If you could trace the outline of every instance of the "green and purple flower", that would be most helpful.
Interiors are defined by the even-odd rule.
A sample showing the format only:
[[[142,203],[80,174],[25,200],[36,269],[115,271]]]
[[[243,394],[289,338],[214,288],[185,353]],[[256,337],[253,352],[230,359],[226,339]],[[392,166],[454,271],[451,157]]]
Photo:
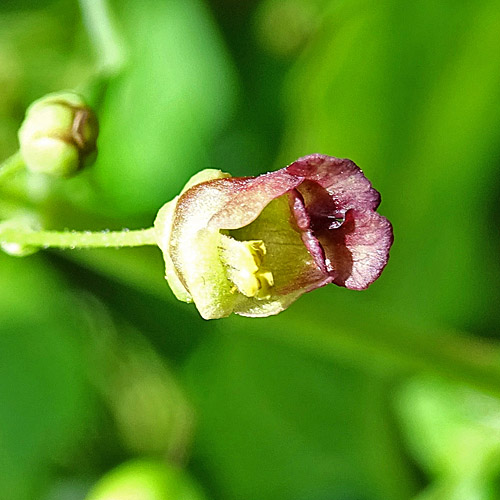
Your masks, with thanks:
[[[285,309],[302,294],[331,283],[355,290],[365,289],[378,278],[387,262],[393,239],[392,227],[389,221],[375,211],[380,203],[380,196],[353,161],[317,154],[313,154],[299,159],[283,169],[255,177],[235,178],[216,170],[205,170],[193,177],[180,195],[161,209],[155,223],[158,241],[166,261],[166,277],[174,293],[181,301],[194,302],[203,318],[210,319],[228,316],[232,312],[244,316],[261,317],[276,314]]]

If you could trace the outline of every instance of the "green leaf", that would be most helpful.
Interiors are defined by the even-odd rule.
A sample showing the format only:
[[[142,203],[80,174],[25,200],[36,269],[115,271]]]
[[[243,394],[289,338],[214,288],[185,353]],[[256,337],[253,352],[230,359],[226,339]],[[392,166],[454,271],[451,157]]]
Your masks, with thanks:
[[[396,407],[400,416],[402,430],[413,456],[434,480],[421,499],[444,498],[452,500],[464,498],[491,499],[498,498],[498,477],[500,470],[500,431],[498,423],[500,418],[500,404],[498,400],[465,387],[447,383],[441,380],[427,377],[413,379],[399,390]]]
[[[289,118],[282,156],[285,162],[300,154],[319,152],[351,158],[364,169],[382,195],[381,212],[394,223],[395,241],[388,267],[377,286],[358,300],[369,300],[370,294],[379,296],[404,314],[461,325],[473,318],[474,322],[496,321],[496,291],[490,300],[484,300],[484,290],[495,291],[499,275],[491,233],[491,181],[496,179],[498,164],[497,130],[500,125],[500,114],[491,111],[500,108],[498,32],[500,28],[500,8],[497,0],[483,0],[476,2],[425,1],[414,3],[386,0],[373,4],[361,0],[352,2],[330,2],[330,11],[321,28],[290,74],[285,101]]]
[[[187,367],[187,380],[200,416],[198,436],[193,459],[203,464],[203,469],[217,485],[218,499],[251,498],[256,500],[325,499],[335,498],[408,499],[415,490],[414,480],[400,453],[386,407],[388,380],[341,363],[325,363],[297,349],[284,347],[273,340],[273,328],[266,327],[268,320],[235,320],[224,321],[224,332],[206,341],[194,355]],[[295,327],[284,320],[276,320],[273,325],[290,331]],[[262,336],[251,334],[256,328],[262,332]]]
[[[81,319],[74,309],[75,305],[65,294],[57,277],[42,267],[42,260],[34,257],[18,260],[7,257],[0,257],[0,278],[2,285],[0,292],[0,313],[2,320],[0,335],[0,442],[0,497],[15,500],[27,500],[38,496],[39,489],[48,479],[57,460],[62,460],[81,438],[92,415],[82,356]]]
[[[228,57],[207,10],[199,0],[173,1],[148,0],[147,5],[131,0],[115,2],[115,11],[128,58],[124,71],[110,82],[100,113],[101,128],[98,159],[90,178],[98,208],[102,210],[103,201],[107,202],[109,213],[120,214],[153,213],[180,191],[183,184],[193,173],[208,166],[210,145],[230,114],[234,99],[234,77]]]

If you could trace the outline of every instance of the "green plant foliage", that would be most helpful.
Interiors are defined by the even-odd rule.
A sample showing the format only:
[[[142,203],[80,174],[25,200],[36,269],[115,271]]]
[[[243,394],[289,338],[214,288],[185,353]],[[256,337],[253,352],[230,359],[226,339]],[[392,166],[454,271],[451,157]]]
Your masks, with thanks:
[[[181,189],[186,180],[197,171],[209,165],[211,144],[232,111],[235,94],[233,70],[217,31],[206,8],[199,0],[175,1],[149,1],[147,5],[133,0],[117,2],[116,20],[124,41],[123,51],[125,59],[123,71],[109,82],[101,108],[101,130],[99,159],[90,182],[95,183],[95,201],[100,208],[104,199],[110,204],[110,213],[140,214],[154,212]]]
[[[69,181],[19,171],[0,179],[0,225],[24,220],[47,229],[114,230],[152,225],[159,208],[177,195],[190,176],[208,167],[240,175],[254,175],[280,168],[299,157],[316,152],[354,159],[383,197],[380,212],[394,223],[395,242],[384,275],[366,291],[356,292],[329,286],[305,295],[279,316],[262,319],[231,318],[208,322],[201,319],[192,305],[176,302],[164,279],[164,264],[158,248],[42,251],[21,258],[0,254],[0,499],[16,500],[124,499],[138,485],[146,499],[362,500],[500,500],[499,474],[500,318],[498,314],[500,271],[498,146],[500,125],[500,3],[496,0],[423,0],[418,2],[349,0],[145,0],[58,0],[0,2],[0,161],[18,149],[16,135],[28,103],[52,91],[78,91],[93,103],[101,125],[97,163]]]
[[[281,157],[291,161],[298,152],[335,150],[337,155],[350,157],[365,168],[367,174],[383,194],[382,210],[394,223],[396,240],[388,273],[377,289],[379,296],[399,310],[459,325],[473,314],[482,317],[497,314],[493,298],[485,302],[483,290],[496,288],[492,267],[498,272],[489,241],[489,181],[497,170],[496,132],[500,123],[500,114],[490,112],[500,106],[500,94],[495,91],[500,83],[500,53],[495,49],[500,25],[500,12],[497,1],[463,2],[431,1],[411,3],[388,0],[377,4],[353,1],[332,6],[328,19],[290,73],[285,100],[289,116],[289,125]]]
[[[451,385],[441,380],[424,378],[412,380],[403,387],[396,401],[406,436],[414,455],[428,472],[437,477],[437,481],[429,486],[418,499],[446,498],[455,499],[468,497],[487,500],[498,498],[498,476],[500,469],[500,406],[498,400],[464,387]]]
[[[395,429],[386,412],[386,392],[391,380],[381,376],[367,376],[366,372],[342,363],[331,365],[294,349],[286,348],[272,340],[272,331],[268,332],[270,340],[252,334],[253,327],[246,327],[235,321],[230,333],[221,333],[205,344],[192,359],[187,368],[188,382],[193,388],[199,412],[206,416],[200,424],[198,445],[195,450],[195,459],[201,462],[206,473],[215,478],[220,498],[251,497],[257,500],[272,499],[297,499],[361,498],[408,499],[417,489],[409,467],[402,459],[401,450],[397,445]]]
[[[86,377],[82,333],[85,327],[82,323],[82,316],[60,278],[48,269],[42,260],[32,258],[30,262],[13,261],[6,264],[7,257],[2,257],[0,276],[2,286],[0,292],[0,314],[2,319],[0,341],[0,402],[0,488],[1,496],[17,500],[31,499],[41,486],[45,487],[56,465],[66,460],[69,453],[73,455],[87,431],[92,408],[89,390]]]

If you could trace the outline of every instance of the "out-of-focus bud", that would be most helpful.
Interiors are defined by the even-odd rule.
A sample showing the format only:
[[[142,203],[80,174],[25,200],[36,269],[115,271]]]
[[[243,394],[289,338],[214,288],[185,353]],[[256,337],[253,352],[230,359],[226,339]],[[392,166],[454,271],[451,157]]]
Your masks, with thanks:
[[[87,496],[85,500],[180,500],[205,500],[206,498],[202,490],[187,472],[166,463],[159,461],[142,459],[127,462],[106,474],[95,486]]]
[[[16,234],[19,230],[30,231],[36,231],[40,230],[41,226],[40,222],[34,214],[30,213],[21,213],[7,220],[0,222],[0,248],[6,253],[12,256],[18,257],[22,257],[30,255],[40,250],[40,248],[15,242],[4,241],[9,232]]]
[[[350,160],[315,154],[299,159],[283,169],[256,177],[234,178],[215,170],[203,171],[189,182],[183,193],[161,209],[155,222],[158,244],[163,252],[166,265],[166,277],[174,293],[181,300],[194,303],[204,319],[224,318],[233,312],[244,316],[263,317],[279,313],[304,293],[330,283],[356,290],[364,289],[377,279],[387,262],[393,239],[392,227],[389,221],[375,211],[380,202],[380,196],[359,168]]]
[[[49,94],[36,101],[28,108],[25,119],[19,131],[19,138],[21,155],[28,168],[32,171],[53,175],[59,177],[70,177],[81,169],[95,160],[97,150],[96,143],[98,135],[98,121],[94,112],[79,95],[71,92]]]

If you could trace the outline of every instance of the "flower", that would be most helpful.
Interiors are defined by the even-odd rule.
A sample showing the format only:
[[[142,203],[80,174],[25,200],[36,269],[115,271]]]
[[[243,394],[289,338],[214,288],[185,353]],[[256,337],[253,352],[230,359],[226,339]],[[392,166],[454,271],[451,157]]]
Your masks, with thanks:
[[[191,179],[180,195],[161,209],[155,222],[158,243],[166,261],[166,277],[174,293],[181,301],[194,302],[203,319],[224,318],[233,312],[242,316],[262,317],[276,314],[285,309],[302,294],[331,283],[355,290],[365,289],[378,278],[387,262],[393,239],[392,227],[389,221],[375,211],[380,202],[380,196],[353,161],[314,153],[299,159],[283,169],[255,177],[235,178],[216,170],[204,170]]]
[[[46,95],[31,104],[26,113],[25,119],[19,130],[19,137],[21,156],[29,170],[59,177],[70,177],[95,159],[97,151],[96,143],[98,135],[98,122],[94,111],[88,106],[80,95],[72,92],[60,92]]]

